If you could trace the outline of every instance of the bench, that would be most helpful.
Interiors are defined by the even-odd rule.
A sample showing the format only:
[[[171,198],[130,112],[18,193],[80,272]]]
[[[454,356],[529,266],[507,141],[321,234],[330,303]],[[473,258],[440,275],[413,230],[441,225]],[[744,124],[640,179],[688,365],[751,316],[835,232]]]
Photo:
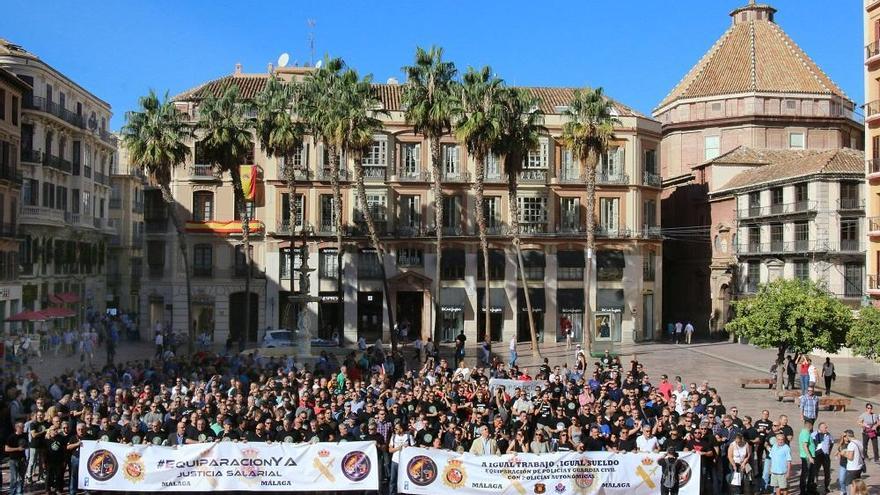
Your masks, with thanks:
[[[796,402],[801,395],[800,390],[784,390],[782,393],[777,395],[777,400],[781,402],[788,401]],[[818,397],[822,397],[822,392],[815,389],[814,395]]]
[[[769,378],[741,378],[740,383],[742,388],[749,386],[757,385],[766,386],[766,388],[772,388],[776,380]]]
[[[819,408],[821,409],[825,408],[829,410],[836,411],[846,411],[847,407],[851,404],[851,399],[847,398],[842,398],[838,397],[834,398],[829,397],[819,398]]]

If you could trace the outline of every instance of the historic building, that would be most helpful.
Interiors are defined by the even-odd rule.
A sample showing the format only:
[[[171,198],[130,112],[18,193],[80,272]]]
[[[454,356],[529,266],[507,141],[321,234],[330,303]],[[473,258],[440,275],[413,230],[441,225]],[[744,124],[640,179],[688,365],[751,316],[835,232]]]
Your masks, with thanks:
[[[113,231],[109,221],[108,204],[110,193],[109,171],[112,167],[117,141],[107,128],[111,115],[110,106],[63,74],[20,46],[0,38],[0,66],[13,73],[31,87],[22,97],[20,164],[23,175],[18,223],[21,242],[18,262],[21,267],[22,307],[39,310],[52,304],[77,303],[101,312],[106,304],[105,257],[107,242]]]
[[[880,0],[865,0],[864,30],[865,42],[865,100],[864,113],[865,117],[866,175],[868,184],[867,199],[868,218],[867,239],[867,292],[875,306],[880,298]]]
[[[712,212],[731,212],[723,218],[712,217],[720,227],[713,237],[711,266],[712,310],[719,321],[728,321],[731,297],[754,295],[759,285],[782,277],[817,281],[847,304],[857,308],[863,295],[865,242],[864,152],[850,149],[802,150],[758,149],[738,147],[704,165],[716,168],[715,177],[735,176],[721,184],[710,183],[710,203]]]
[[[731,297],[729,284],[712,285],[713,239],[730,234],[737,225],[736,213],[730,201],[709,202],[709,198],[742,170],[736,167],[719,166],[714,160],[740,147],[762,150],[828,150],[842,148],[863,149],[862,125],[853,117],[854,104],[843,92],[776,23],[777,11],[771,6],[750,0],[748,4],[731,12],[731,25],[654,111],[654,117],[663,124],[660,159],[663,182],[662,214],[664,233],[664,292],[678,296],[664,299],[663,315],[666,321],[692,321],[698,335],[721,331],[726,321],[711,302]]]
[[[22,123],[21,112],[23,96],[30,91],[30,87],[12,73],[0,68],[0,322],[7,328],[6,318],[19,312],[21,305],[21,285],[19,279],[18,209],[22,180],[22,176],[19,164],[19,156]]]
[[[130,162],[126,148],[120,142],[117,157],[110,171],[111,191],[108,205],[111,226],[115,232],[109,241],[109,249],[107,261],[107,307],[126,312],[132,311],[139,312],[140,298],[139,290],[143,271],[144,226],[144,196],[145,178],[140,168]]]
[[[506,177],[497,157],[489,158],[486,188],[490,248],[489,309],[480,302],[486,289],[480,268],[472,186],[474,163],[462,144],[449,135],[442,142],[443,197],[432,197],[429,145],[405,123],[401,103],[402,86],[393,81],[375,85],[375,93],[389,114],[364,161],[368,201],[388,250],[386,270],[391,294],[384,294],[378,268],[356,208],[350,161],[346,156],[343,183],[344,246],[336,245],[332,197],[324,147],[309,136],[293,161],[304,169],[293,198],[281,176],[282,161],[268,158],[256,144],[252,162],[261,169],[252,230],[254,273],[251,296],[253,329],[283,326],[299,258],[291,253],[291,232],[307,239],[310,290],[316,301],[307,305],[320,336],[331,338],[340,311],[346,324],[340,333],[345,340],[390,338],[383,305],[392,304],[397,320],[409,322],[412,334],[430,336],[434,318],[442,318],[442,334],[435,337],[448,341],[462,329],[472,342],[484,335],[482,312],[490,311],[492,340],[529,339],[523,287],[517,276],[514,252],[510,246]],[[653,338],[659,328],[662,248],[659,233],[659,123],[615,102],[615,110],[620,122],[613,145],[600,164],[597,204],[599,235],[592,294],[600,340],[626,342]],[[585,276],[584,188],[581,169],[561,143],[562,112],[573,94],[569,88],[528,88],[540,100],[549,132],[525,162],[518,189],[525,272],[538,331],[544,341],[558,340],[561,327],[571,326],[578,335],[584,324]],[[242,330],[245,266],[230,177],[217,175],[194,148],[186,165],[175,172],[171,188],[186,223],[193,275],[194,325],[221,341]],[[146,277],[141,291],[144,329],[158,321],[172,321],[175,328],[184,329],[185,288],[177,240],[158,190],[145,191]],[[264,86],[269,74],[241,74],[239,66],[234,74],[205,83],[174,98],[180,110],[194,116],[200,100],[237,84],[246,98],[253,98]],[[444,202],[441,314],[432,314],[431,293],[435,269],[433,204]],[[291,66],[274,72],[285,79],[301,77],[311,69]],[[337,298],[336,272],[342,269],[343,299]],[[290,218],[290,201],[298,205],[296,218]],[[342,266],[337,265],[337,249],[344,250]]]

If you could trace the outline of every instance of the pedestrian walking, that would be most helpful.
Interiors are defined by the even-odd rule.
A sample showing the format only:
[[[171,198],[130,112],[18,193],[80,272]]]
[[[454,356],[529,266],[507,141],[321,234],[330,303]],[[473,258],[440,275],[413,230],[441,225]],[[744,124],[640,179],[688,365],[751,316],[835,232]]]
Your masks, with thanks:
[[[680,320],[679,321],[675,323],[675,334],[674,343],[678,345],[681,341],[683,329],[684,327]]]
[[[821,373],[824,380],[825,388],[825,395],[830,397],[831,391],[831,386],[833,381],[836,380],[836,376],[834,364],[831,362],[830,357],[826,357],[826,359],[822,367]]]
[[[862,429],[862,443],[864,447],[864,451],[866,458],[869,452],[868,446],[869,441],[874,453],[874,462],[880,462],[880,455],[878,455],[878,434],[880,434],[880,416],[874,412],[874,406],[870,403],[866,403],[865,408],[865,412],[859,416],[858,421]]]
[[[845,480],[844,482],[846,487],[849,488],[853,481],[860,478],[864,467],[865,458],[864,455],[865,453],[863,445],[855,439],[855,434],[851,429],[845,430],[845,436],[847,440],[847,445],[846,450],[841,454],[847,459]]]
[[[689,346],[692,342],[692,338],[694,331],[694,327],[691,322],[688,322],[684,328],[686,342]]]
[[[515,335],[511,337],[509,344],[509,365],[512,369],[515,365],[516,367],[516,362],[518,357],[517,350],[517,340]]]

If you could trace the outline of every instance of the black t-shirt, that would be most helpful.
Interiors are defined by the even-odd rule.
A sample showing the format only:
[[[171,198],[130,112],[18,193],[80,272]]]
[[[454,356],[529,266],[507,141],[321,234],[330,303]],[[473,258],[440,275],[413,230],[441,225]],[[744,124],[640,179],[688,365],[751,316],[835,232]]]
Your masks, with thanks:
[[[125,443],[130,443],[136,445],[143,443],[145,441],[144,436],[139,430],[132,431],[129,427],[123,433],[122,437]]]
[[[671,447],[675,449],[676,452],[680,452],[684,450],[686,443],[684,439],[680,436],[675,438],[670,437],[666,439],[665,446],[667,449]]]
[[[632,452],[636,450],[637,446],[636,437],[628,437],[630,438],[618,440],[617,445],[618,450],[625,452]]]
[[[276,437],[276,439],[282,442],[287,443],[298,443],[302,442],[303,437],[301,432],[294,428],[289,429],[291,430],[282,429]]]
[[[45,435],[41,434],[38,436],[33,436],[34,434],[38,434],[48,429],[49,423],[45,422],[32,422],[30,429],[31,434],[33,437],[30,442],[29,446],[30,448],[41,449],[45,447],[44,438],[45,440]]]
[[[108,442],[116,442],[118,438],[118,433],[115,428],[111,426],[106,430],[98,430],[97,435],[97,440]]]
[[[5,445],[14,448],[28,448],[28,441],[26,433],[18,434],[12,433],[7,439]],[[23,459],[25,455],[25,451],[18,451],[6,453],[7,456],[12,459]]]
[[[65,458],[67,453],[66,449],[70,438],[62,433],[58,432],[54,437],[46,439],[46,451],[47,459],[51,461],[59,461]]]
[[[594,438],[590,436],[583,440],[583,443],[586,451],[601,451],[605,450],[606,442],[602,437],[598,437]]]
[[[236,441],[241,439],[241,435],[238,431],[234,429],[229,429],[231,430],[227,432],[223,430],[217,437],[222,441]]]
[[[146,433],[143,438],[143,443],[155,445],[162,445],[166,439],[167,435],[164,431],[160,431],[156,432],[151,430]]]
[[[187,436],[190,440],[194,440],[201,443],[209,443],[215,441],[215,436],[214,431],[209,428],[205,428],[204,430],[193,429]]]

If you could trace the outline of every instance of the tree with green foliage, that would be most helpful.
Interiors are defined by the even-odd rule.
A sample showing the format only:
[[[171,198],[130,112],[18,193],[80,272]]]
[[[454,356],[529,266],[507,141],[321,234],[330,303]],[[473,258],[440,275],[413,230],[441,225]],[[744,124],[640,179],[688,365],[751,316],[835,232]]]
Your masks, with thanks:
[[[773,348],[777,350],[777,390],[781,393],[782,389],[785,353],[790,350],[804,355],[818,349],[831,353],[837,352],[844,342],[852,321],[851,310],[821,286],[811,281],[779,279],[770,283],[761,285],[756,296],[733,302],[736,317],[726,325],[728,330],[748,339],[751,344],[761,348]]]
[[[872,306],[861,308],[858,318],[856,318],[847,335],[846,340],[846,345],[856,354],[873,360],[880,361],[880,309]]]

